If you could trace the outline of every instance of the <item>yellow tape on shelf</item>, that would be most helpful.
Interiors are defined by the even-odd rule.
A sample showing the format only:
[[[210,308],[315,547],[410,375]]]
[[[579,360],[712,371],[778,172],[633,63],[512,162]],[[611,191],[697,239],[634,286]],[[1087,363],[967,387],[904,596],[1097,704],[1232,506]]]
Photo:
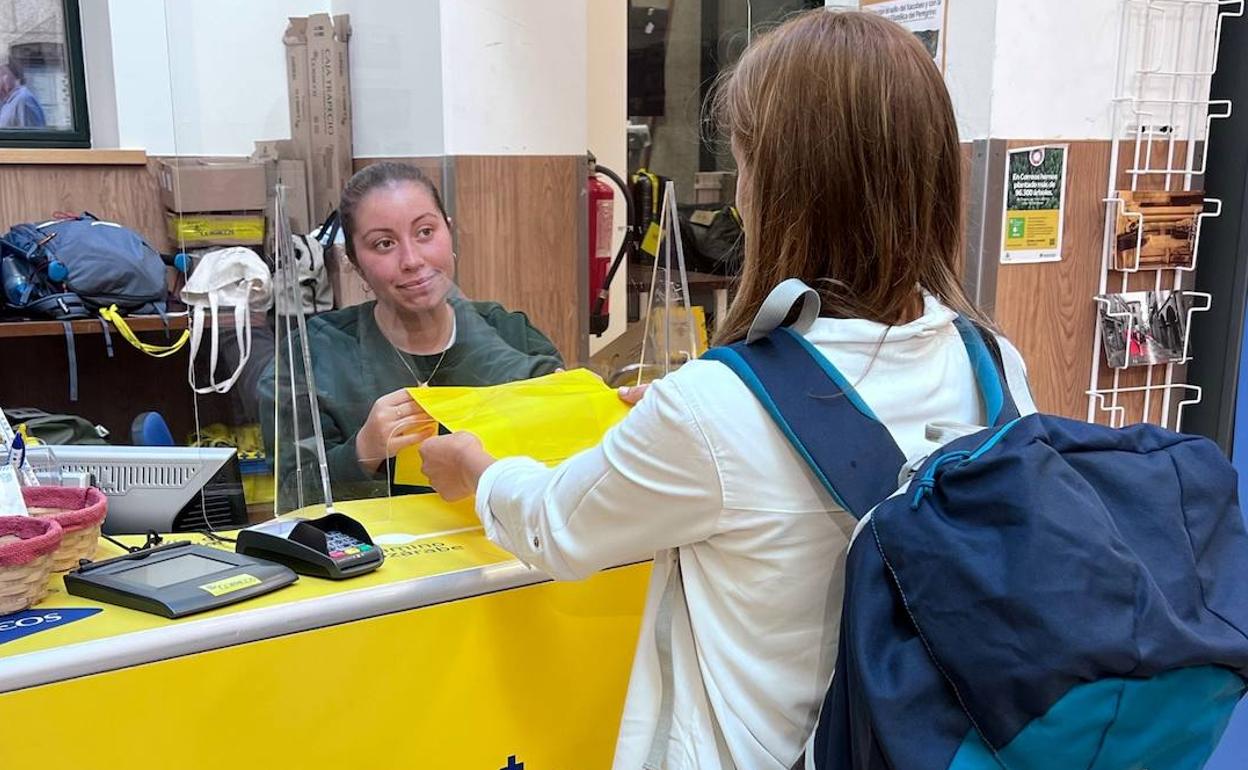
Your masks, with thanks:
[[[184,330],[177,340],[169,345],[164,346],[143,342],[128,325],[124,318],[119,312],[116,304],[107,308],[103,308],[98,312],[102,318],[113,325],[132,346],[148,355],[159,358],[170,356],[182,349],[191,336],[189,330]]]

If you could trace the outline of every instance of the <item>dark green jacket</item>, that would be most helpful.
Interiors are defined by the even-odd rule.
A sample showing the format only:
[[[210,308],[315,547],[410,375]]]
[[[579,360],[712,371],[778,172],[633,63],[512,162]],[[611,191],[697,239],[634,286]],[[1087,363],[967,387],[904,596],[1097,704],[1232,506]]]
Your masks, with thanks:
[[[376,399],[401,388],[415,386],[412,369],[421,382],[432,376],[431,385],[488,386],[545,375],[563,366],[559,353],[549,339],[530,324],[524,313],[510,312],[497,303],[451,299],[456,319],[455,343],[444,355],[423,356],[401,353],[384,336],[374,320],[375,301],[326,313],[306,320],[332,493],[336,500],[386,496],[390,472],[366,473],[359,467],[354,441]],[[304,505],[323,500],[315,444],[305,398],[299,398],[301,484],[290,439],[294,434],[288,350],[283,342],[278,355],[281,409],[278,452],[279,477],[277,487],[282,509],[297,507],[296,489],[301,485],[305,492]],[[262,426],[272,448],[273,424],[273,367],[267,368],[270,373],[260,382]],[[304,382],[296,343],[296,382]],[[390,494],[424,491],[406,487],[393,487]]]

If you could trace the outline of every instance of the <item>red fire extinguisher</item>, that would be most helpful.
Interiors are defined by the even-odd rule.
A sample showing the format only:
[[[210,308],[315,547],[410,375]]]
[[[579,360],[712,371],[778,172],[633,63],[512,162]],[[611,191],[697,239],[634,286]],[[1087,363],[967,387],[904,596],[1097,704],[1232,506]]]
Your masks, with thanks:
[[[609,295],[610,285],[624,257],[629,251],[633,242],[631,200],[629,189],[618,175],[606,167],[598,165],[591,152],[589,156],[589,176],[587,181],[588,221],[590,322],[590,332],[599,337],[606,331],[609,321]],[[614,227],[614,190],[599,178],[599,173],[607,177],[618,187],[625,200],[627,225],[623,242],[613,259],[611,249]]]
[[[595,175],[590,176],[587,181],[588,207],[589,275],[589,297],[596,299],[603,293],[604,297],[602,302],[593,306],[604,319],[609,316],[609,291],[605,292],[607,275],[611,265],[614,222],[614,190]],[[603,332],[593,330],[597,335]]]

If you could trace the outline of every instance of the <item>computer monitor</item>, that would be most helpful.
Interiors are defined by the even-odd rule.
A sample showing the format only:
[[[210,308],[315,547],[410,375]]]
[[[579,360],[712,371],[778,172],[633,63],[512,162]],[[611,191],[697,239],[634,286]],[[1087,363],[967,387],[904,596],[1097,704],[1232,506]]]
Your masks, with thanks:
[[[100,488],[109,499],[109,510],[102,529],[108,534],[132,534],[154,530],[161,533],[238,528],[249,523],[236,450],[232,448],[59,445],[30,449],[28,458],[38,477],[45,483],[65,483],[74,478],[90,477],[90,483]]]

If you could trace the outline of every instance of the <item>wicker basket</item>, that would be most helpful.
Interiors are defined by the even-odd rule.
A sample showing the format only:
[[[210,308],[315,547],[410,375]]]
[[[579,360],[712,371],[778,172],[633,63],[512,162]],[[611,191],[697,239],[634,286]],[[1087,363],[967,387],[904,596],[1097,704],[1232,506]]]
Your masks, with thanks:
[[[59,546],[62,538],[62,529],[55,520],[26,516],[0,516],[0,615],[21,611],[42,600],[47,594],[53,555]]]
[[[101,527],[107,513],[107,497],[98,489],[91,487],[87,488],[45,486],[23,488],[23,495],[30,514],[35,517],[55,520],[63,530],[61,545],[52,557],[51,571],[63,572],[78,566],[80,559],[93,559],[101,532]]]

